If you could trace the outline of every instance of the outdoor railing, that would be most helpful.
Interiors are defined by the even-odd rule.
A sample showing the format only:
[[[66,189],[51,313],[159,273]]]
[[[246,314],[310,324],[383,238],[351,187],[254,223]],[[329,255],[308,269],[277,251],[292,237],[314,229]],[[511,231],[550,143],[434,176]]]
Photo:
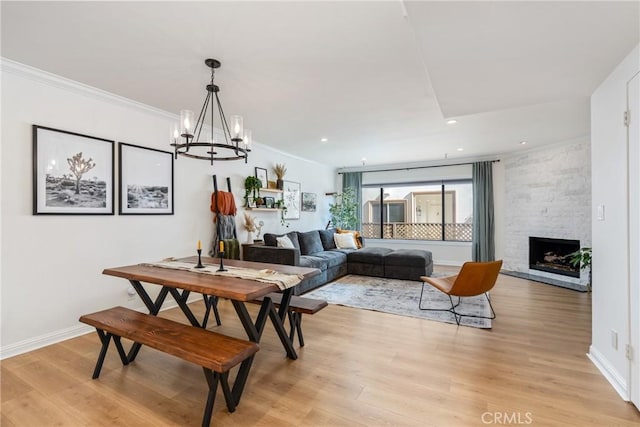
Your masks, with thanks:
[[[442,235],[443,228],[441,223],[403,223],[397,222],[383,224],[383,238],[388,239],[423,240],[443,240]],[[472,229],[473,225],[470,223],[444,223],[445,240],[452,241],[472,241]],[[366,238],[380,238],[380,223],[362,223],[362,235]]]

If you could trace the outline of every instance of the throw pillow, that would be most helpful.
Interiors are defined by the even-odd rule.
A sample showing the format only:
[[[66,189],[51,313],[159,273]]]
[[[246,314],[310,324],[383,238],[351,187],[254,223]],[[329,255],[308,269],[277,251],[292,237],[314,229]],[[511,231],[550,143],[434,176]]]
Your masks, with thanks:
[[[285,236],[284,236],[276,238],[277,245],[276,243],[277,248],[278,247],[284,248],[295,249],[295,248],[289,237]]]
[[[337,228],[337,233],[344,234],[349,233],[353,234],[356,242],[357,248],[357,249],[361,249],[362,248],[361,237],[359,232],[354,230],[345,230]]]
[[[318,230],[314,230],[307,232],[299,232],[298,236],[300,247],[301,255],[308,255],[320,252],[324,250],[320,237]]]
[[[334,236],[334,240],[336,245],[338,249],[357,249],[355,237],[353,233],[336,233]]]
[[[334,239],[334,235],[337,231],[334,229],[329,229],[325,230],[319,230],[319,233],[320,237],[324,250],[328,250],[335,249],[336,247]]]

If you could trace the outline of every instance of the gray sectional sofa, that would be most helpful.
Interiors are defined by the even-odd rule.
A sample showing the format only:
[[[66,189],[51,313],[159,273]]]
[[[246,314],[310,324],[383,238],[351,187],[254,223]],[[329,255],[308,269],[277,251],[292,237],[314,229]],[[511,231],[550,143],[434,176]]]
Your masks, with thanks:
[[[422,250],[393,249],[374,247],[364,247],[364,239],[360,239],[363,246],[361,249],[337,249],[334,240],[335,229],[303,232],[293,231],[285,234],[293,244],[294,249],[278,247],[276,239],[281,236],[269,233],[264,234],[264,245],[244,245],[243,250],[243,259],[249,261],[272,263],[317,268],[322,273],[304,281],[294,289],[294,293],[299,295],[347,274],[353,274],[394,278],[408,280],[420,280],[420,276],[429,276],[433,270],[433,264],[431,252]]]

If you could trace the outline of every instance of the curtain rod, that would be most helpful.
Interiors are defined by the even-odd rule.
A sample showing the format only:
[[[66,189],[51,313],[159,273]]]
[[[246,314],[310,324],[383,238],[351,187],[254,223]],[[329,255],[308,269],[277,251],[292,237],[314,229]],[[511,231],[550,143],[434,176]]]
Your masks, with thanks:
[[[466,162],[462,163],[448,164],[441,165],[419,166],[400,168],[383,169],[375,170],[353,171],[354,172],[360,172],[364,173],[371,172],[379,172],[394,171],[405,170],[424,169],[429,168],[446,167],[450,166],[469,165],[473,164],[478,162]],[[490,160],[491,163],[500,162],[499,158],[494,160]],[[346,173],[351,173],[349,172],[338,172],[339,175]]]

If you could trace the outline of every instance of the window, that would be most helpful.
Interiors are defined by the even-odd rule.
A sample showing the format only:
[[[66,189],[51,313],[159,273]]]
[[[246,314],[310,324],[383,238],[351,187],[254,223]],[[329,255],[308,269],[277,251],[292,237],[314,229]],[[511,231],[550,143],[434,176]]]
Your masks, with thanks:
[[[472,185],[470,180],[462,181],[445,181],[436,183],[379,185],[368,185],[362,187],[362,197],[363,203],[362,216],[363,236],[371,238],[423,240],[471,241],[472,233]]]

